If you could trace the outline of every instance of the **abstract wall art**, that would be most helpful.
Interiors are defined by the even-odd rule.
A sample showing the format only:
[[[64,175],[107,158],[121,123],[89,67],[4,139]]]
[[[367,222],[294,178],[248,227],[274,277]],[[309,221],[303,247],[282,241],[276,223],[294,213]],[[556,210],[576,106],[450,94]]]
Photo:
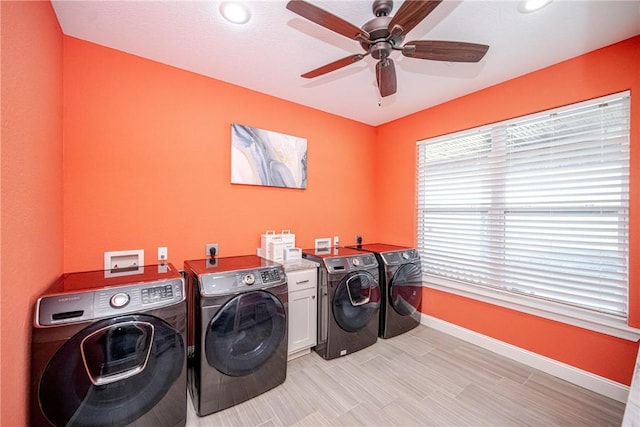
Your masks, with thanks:
[[[242,184],[305,189],[307,184],[307,140],[303,138],[260,129],[234,123],[231,126],[232,143],[231,158],[231,183],[236,184]]]

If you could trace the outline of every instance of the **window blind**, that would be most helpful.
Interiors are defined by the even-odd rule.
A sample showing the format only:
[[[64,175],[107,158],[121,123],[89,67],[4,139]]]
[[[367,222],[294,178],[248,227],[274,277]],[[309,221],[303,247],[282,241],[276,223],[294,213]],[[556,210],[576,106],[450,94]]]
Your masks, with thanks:
[[[628,303],[628,200],[629,174],[629,92],[619,94],[454,134],[418,142],[418,210],[417,239],[424,274],[473,285],[491,288],[528,298],[536,298],[626,318]]]

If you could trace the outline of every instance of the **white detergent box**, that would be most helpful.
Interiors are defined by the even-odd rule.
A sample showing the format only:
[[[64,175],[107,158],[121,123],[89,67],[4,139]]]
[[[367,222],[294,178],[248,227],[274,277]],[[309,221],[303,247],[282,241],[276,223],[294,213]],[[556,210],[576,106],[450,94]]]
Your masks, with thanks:
[[[284,250],[296,247],[295,246],[295,234],[291,233],[290,230],[282,230],[282,232],[277,234],[274,230],[268,230],[263,234],[261,234],[261,243],[260,252],[262,257],[279,262],[285,260],[284,255]]]
[[[291,233],[290,230],[282,230],[282,231],[280,235],[285,248],[295,248],[295,234]]]
[[[301,248],[297,248],[293,247],[295,248],[285,248],[283,254],[285,262],[286,261],[302,260],[302,253]]]

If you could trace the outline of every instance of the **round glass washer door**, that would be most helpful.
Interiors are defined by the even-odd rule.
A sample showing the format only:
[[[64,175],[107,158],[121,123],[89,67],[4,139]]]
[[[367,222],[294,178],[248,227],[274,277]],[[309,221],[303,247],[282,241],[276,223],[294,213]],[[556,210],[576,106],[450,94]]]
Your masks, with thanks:
[[[268,361],[277,350],[286,337],[286,313],[284,305],[277,297],[266,291],[252,291],[235,296],[222,307],[211,321],[207,329],[205,340],[205,351],[207,362],[219,371],[229,376],[242,376],[252,373]]]
[[[38,396],[43,413],[54,425],[77,426],[123,426],[133,422],[154,407],[164,396],[181,374],[185,363],[185,344],[181,333],[163,320],[153,316],[140,314],[101,320],[78,332],[61,346],[49,361],[40,379]]]
[[[350,332],[355,332],[367,326],[373,317],[378,315],[380,300],[380,291],[378,282],[372,274],[366,271],[355,271],[344,277],[337,286],[332,302],[333,315],[336,321],[341,328]]]
[[[410,316],[417,312],[420,308],[422,292],[422,276],[420,267],[414,263],[408,263],[400,266],[393,276],[389,288],[388,292],[390,304],[397,313],[403,316]]]

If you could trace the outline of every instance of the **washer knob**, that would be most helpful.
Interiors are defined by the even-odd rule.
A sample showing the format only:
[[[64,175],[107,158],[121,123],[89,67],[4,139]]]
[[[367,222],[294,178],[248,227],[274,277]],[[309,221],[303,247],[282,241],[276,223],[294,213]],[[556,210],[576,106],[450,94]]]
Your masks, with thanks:
[[[128,294],[124,293],[115,293],[110,299],[110,305],[114,308],[121,308],[127,305],[130,301],[130,297]]]
[[[402,252],[402,258],[406,260],[409,259],[410,256],[409,255],[407,252]]]
[[[358,266],[360,265],[360,260],[357,258],[353,258],[352,260],[352,264],[357,267]]]
[[[249,286],[254,284],[255,282],[255,275],[251,273],[247,273],[249,274],[244,275],[242,280],[245,285]]]

